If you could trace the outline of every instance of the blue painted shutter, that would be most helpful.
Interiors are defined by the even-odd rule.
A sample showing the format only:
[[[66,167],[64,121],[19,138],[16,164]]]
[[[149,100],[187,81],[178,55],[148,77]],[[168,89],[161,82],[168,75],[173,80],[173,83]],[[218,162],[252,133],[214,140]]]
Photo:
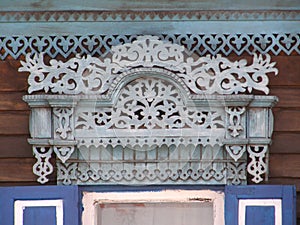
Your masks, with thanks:
[[[266,185],[250,185],[248,186],[227,186],[225,189],[225,217],[226,225],[296,225],[296,191],[294,186]]]
[[[6,187],[0,188],[0,225],[14,225],[14,220],[18,221],[23,220],[22,225],[59,225],[60,223],[56,217],[60,213],[64,214],[62,217],[63,225],[79,225],[78,208],[78,186],[29,186],[27,187]],[[15,210],[22,208],[22,213],[17,218]]]

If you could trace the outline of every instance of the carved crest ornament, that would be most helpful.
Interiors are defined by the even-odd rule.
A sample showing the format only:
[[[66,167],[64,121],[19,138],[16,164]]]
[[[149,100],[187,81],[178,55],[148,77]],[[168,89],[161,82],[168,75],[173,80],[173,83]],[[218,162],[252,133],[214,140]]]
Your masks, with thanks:
[[[247,173],[255,183],[262,182],[268,176],[268,150],[273,129],[273,120],[271,108],[278,99],[274,96],[268,96],[268,74],[277,74],[277,70],[269,55],[253,55],[253,64],[248,64],[246,60],[232,62],[220,55],[201,57],[195,54],[189,54],[183,46],[159,40],[157,36],[139,36],[134,42],[113,46],[109,54],[102,58],[89,56],[77,56],[64,62],[52,59],[46,63],[43,54],[27,55],[19,70],[30,73],[28,80],[28,93],[24,98],[31,108],[30,127],[31,137],[28,142],[33,145],[33,152],[37,160],[33,169],[40,183],[46,183],[54,168],[49,159],[56,154],[57,178],[59,184],[200,184],[247,184]],[[257,95],[251,94],[253,90],[261,91],[267,95]]]

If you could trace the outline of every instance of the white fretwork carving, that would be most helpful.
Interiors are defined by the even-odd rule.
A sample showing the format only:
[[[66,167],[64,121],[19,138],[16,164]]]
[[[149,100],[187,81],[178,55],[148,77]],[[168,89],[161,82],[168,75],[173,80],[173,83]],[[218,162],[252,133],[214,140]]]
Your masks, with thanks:
[[[233,158],[236,163],[242,156],[243,156],[246,151],[246,145],[225,145],[226,150],[231,157],[232,158]]]
[[[43,90],[47,92],[63,94],[78,94],[82,93],[91,94],[100,94],[105,93],[116,78],[119,72],[125,71],[131,68],[142,66],[145,67],[152,67],[156,66],[168,69],[177,73],[177,75],[194,93],[201,94],[235,94],[247,92],[251,93],[253,89],[259,90],[267,94],[269,90],[267,86],[268,82],[267,74],[279,72],[274,67],[275,63],[270,63],[270,56],[254,55],[252,64],[250,65],[244,60],[233,62],[219,55],[202,57],[195,59],[184,54],[184,50],[182,46],[175,44],[165,43],[152,36],[141,36],[131,44],[125,44],[112,48],[112,55],[104,60],[90,56],[73,58],[66,62],[51,60],[47,66],[44,62],[43,55],[36,54],[32,59],[29,53],[19,70],[31,73],[28,80],[29,85],[28,92],[31,93],[37,91]]]
[[[72,181],[76,181],[77,179],[77,173],[78,163],[59,163],[57,164],[58,168],[58,178],[57,176],[58,181],[60,181],[65,185],[71,185],[72,183]]]
[[[73,109],[71,108],[53,108],[53,112],[54,114],[58,119],[58,127],[55,131],[59,134],[60,138],[65,139],[69,138],[68,137],[68,133],[71,133],[71,139],[72,137],[72,131],[70,123],[70,120],[73,113]]]
[[[47,176],[54,170],[49,161],[53,150],[57,157],[57,181],[62,184],[174,184],[247,184],[246,172],[253,176],[252,182],[258,183],[263,180],[261,176],[267,173],[267,152],[271,137],[273,124],[270,109],[278,99],[273,96],[265,96],[249,95],[254,89],[268,94],[268,74],[278,72],[270,60],[270,56],[254,55],[252,64],[248,65],[245,60],[232,62],[221,56],[192,57],[182,46],[163,41],[153,36],[141,36],[131,43],[114,46],[105,59],[89,56],[72,58],[65,62],[52,59],[46,65],[42,54],[32,56],[28,55],[19,70],[30,72],[28,93],[43,91],[50,94],[27,95],[23,98],[32,107],[31,128],[31,142],[37,162],[33,169],[35,174],[39,176],[38,181],[44,183],[48,181]],[[251,163],[247,163],[247,153]]]
[[[224,120],[222,110],[215,108],[208,108],[198,111],[194,106],[187,107],[177,89],[169,83],[160,79],[152,78],[144,78],[135,80],[123,88],[120,94],[115,106],[110,109],[100,109],[94,112],[88,111],[79,112],[75,119],[75,128],[77,132],[83,130],[95,131],[98,129],[105,129],[107,133],[99,136],[109,134],[107,129],[113,130],[114,133],[121,135],[121,131],[126,129],[139,135],[143,134],[143,130],[151,130],[159,132],[165,131],[163,134],[164,138],[170,136],[176,137],[180,138],[182,130],[188,130],[191,132],[200,132],[200,130],[224,129]],[[147,144],[151,145],[158,144],[148,139]],[[166,140],[165,144],[174,144],[175,140],[172,143]],[[173,131],[180,129],[178,132]],[[129,137],[127,133],[125,137]],[[149,137],[150,132],[147,133]]]
[[[68,160],[74,151],[74,146],[53,146],[53,149],[57,157],[64,163]]]
[[[228,130],[230,130],[230,134],[232,137],[236,137],[239,136],[240,132],[241,132],[245,129],[244,128],[241,124],[241,116],[245,111],[246,110],[245,107],[226,107],[225,109],[226,111],[229,115],[229,123]]]
[[[239,185],[245,183],[246,178],[246,164],[245,162],[241,163],[232,162],[227,164],[227,169],[228,173],[227,178],[231,184],[235,185]]]
[[[256,183],[258,183],[262,181],[263,179],[261,176],[267,172],[268,166],[268,162],[265,161],[268,148],[268,146],[266,145],[249,145],[247,149],[249,156],[251,160],[247,167],[248,173],[252,175],[253,176],[252,181]]]
[[[37,181],[43,184],[44,183],[48,182],[49,179],[46,177],[53,172],[53,167],[49,161],[51,157],[52,151],[53,153],[52,147],[44,146],[33,146],[33,152],[37,161],[34,165],[33,167],[33,171],[38,177]]]
[[[300,54],[300,36],[299,32],[292,32],[289,25],[285,32],[277,30],[276,32],[268,33],[259,31],[255,35],[253,32],[246,30],[240,34],[226,32],[222,31],[216,36],[215,32],[201,33],[183,33],[177,35],[170,32],[158,35],[161,40],[183,45],[190,55],[194,54],[202,56],[209,54],[213,55],[220,54],[227,56],[231,54],[240,55],[246,54],[251,54],[254,48],[259,54],[285,55]],[[130,43],[137,38],[137,34],[127,35],[120,34],[117,30],[115,34],[105,35],[96,34],[92,35],[88,34],[83,35],[73,34],[67,36],[61,35],[15,35],[11,36],[10,34],[0,36],[0,60],[10,57],[17,59],[21,56],[25,56],[29,52],[36,54],[42,53],[51,58],[59,57],[70,58],[76,54],[106,57],[111,53],[111,47],[125,43]],[[25,10],[18,15],[13,16],[13,18],[23,18]],[[284,13],[294,13],[290,11],[286,11],[279,14],[285,17]],[[266,15],[266,11],[262,11],[262,15]],[[256,17],[258,12],[252,13]],[[33,12],[28,12],[31,17]],[[99,12],[94,13],[98,16]],[[65,17],[61,16],[62,20]]]

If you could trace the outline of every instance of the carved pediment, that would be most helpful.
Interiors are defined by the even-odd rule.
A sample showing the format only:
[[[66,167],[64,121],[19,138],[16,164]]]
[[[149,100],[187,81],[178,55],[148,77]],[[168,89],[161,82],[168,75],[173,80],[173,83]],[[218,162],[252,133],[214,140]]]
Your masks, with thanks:
[[[46,64],[42,55],[27,56],[19,71],[25,71],[30,73],[28,80],[30,95],[24,97],[32,109],[30,142],[37,160],[33,170],[39,177],[38,182],[47,183],[47,176],[54,170],[49,160],[53,152],[58,156],[58,181],[64,184],[105,184],[118,183],[131,184],[170,183],[237,184],[246,184],[246,169],[253,177],[253,181],[257,183],[262,181],[262,175],[266,173],[268,163],[265,158],[267,154],[273,127],[271,108],[276,101],[276,97],[252,95],[254,89],[268,94],[268,74],[278,72],[270,60],[270,56],[254,55],[252,65],[243,60],[232,62],[220,55],[214,56],[198,57],[187,53],[185,49],[179,45],[160,41],[156,36],[142,36],[130,43],[112,47],[110,54],[103,59],[89,56],[76,57],[64,62],[52,59]],[[247,154],[250,158],[250,163],[247,162]]]

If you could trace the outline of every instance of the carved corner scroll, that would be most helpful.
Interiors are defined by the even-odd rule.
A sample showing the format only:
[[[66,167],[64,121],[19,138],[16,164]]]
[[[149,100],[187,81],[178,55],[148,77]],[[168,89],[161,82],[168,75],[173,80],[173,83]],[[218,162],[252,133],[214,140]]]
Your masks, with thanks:
[[[114,46],[105,59],[90,56],[76,57],[64,62],[53,59],[45,63],[42,54],[33,56],[27,55],[19,70],[29,72],[28,91],[31,95],[23,96],[31,108],[31,142],[37,161],[33,168],[39,182],[43,183],[47,182],[47,176],[52,173],[53,167],[49,160],[54,152],[57,156],[58,182],[64,184],[110,184],[114,183],[133,184],[243,184],[247,183],[247,172],[253,177],[252,181],[256,183],[261,182],[268,169],[268,151],[273,125],[271,108],[278,99],[273,96],[251,95],[252,91],[256,90],[268,94],[269,73],[277,74],[277,70],[269,55],[253,55],[253,61],[250,65],[244,60],[232,62],[221,56],[191,57],[182,46],[162,41],[156,36],[141,36],[131,43]],[[247,157],[251,160],[248,164]]]

